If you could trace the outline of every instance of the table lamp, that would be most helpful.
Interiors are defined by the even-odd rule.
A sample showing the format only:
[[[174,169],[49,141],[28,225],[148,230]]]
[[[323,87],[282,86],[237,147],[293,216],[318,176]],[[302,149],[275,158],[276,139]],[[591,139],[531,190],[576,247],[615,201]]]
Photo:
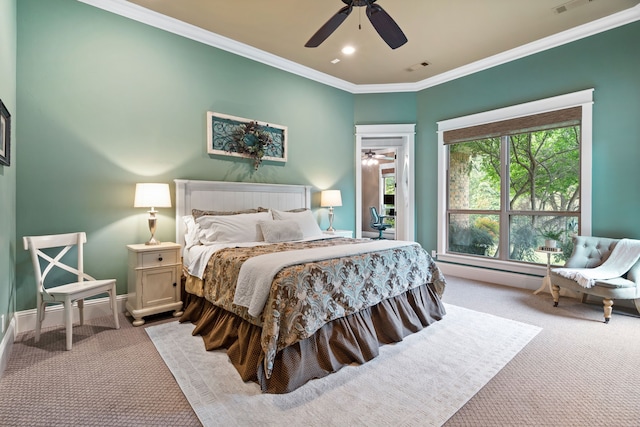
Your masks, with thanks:
[[[340,190],[326,190],[321,192],[321,207],[329,207],[329,227],[326,231],[332,232],[336,230],[332,227],[334,215],[333,208],[336,206],[342,206],[341,194]]]
[[[134,207],[143,207],[150,208],[149,213],[148,223],[151,234],[151,238],[145,245],[157,245],[161,243],[154,236],[156,229],[156,225],[157,221],[155,208],[160,208],[171,207],[171,202],[169,184],[163,183],[138,183],[136,186]]]

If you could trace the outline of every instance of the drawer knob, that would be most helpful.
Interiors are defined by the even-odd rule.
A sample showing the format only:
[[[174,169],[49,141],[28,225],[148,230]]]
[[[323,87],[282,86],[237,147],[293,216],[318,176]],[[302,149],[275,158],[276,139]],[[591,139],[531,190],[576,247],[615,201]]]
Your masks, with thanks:
[[[173,287],[176,287],[177,285],[177,283],[173,283]]]
[[[162,261],[163,259],[162,255],[161,257],[160,255],[158,258],[158,261]]]

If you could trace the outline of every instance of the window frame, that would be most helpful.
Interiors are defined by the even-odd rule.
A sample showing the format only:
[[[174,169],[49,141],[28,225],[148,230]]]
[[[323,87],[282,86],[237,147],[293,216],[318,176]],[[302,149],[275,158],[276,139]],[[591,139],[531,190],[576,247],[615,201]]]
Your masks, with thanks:
[[[530,102],[437,122],[438,148],[438,181],[437,246],[438,260],[467,265],[535,275],[539,274],[541,266],[508,260],[499,260],[456,253],[447,253],[447,186],[448,148],[444,142],[444,132],[474,126],[532,115],[574,107],[582,107],[581,120],[581,137],[580,170],[581,187],[580,192],[581,213],[580,222],[582,235],[591,235],[592,199],[592,118],[593,94],[594,88]]]

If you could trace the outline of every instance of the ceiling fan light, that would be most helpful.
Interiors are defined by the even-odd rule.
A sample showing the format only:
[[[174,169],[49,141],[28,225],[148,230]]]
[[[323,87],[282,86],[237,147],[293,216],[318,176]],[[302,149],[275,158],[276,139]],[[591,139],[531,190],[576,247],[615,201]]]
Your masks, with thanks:
[[[354,53],[355,52],[355,48],[352,46],[346,46],[341,49],[342,53],[346,55],[350,55]]]

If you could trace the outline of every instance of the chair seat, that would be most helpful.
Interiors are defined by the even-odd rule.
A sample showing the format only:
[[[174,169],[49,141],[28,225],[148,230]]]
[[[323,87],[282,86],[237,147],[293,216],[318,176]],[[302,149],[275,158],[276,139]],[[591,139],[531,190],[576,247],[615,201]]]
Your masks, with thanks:
[[[596,287],[600,287],[610,289],[636,288],[636,283],[632,281],[622,277],[616,277],[618,278],[596,280],[593,287],[588,289],[592,289]],[[551,273],[554,282],[559,282],[566,285],[575,283],[572,279],[565,278],[552,271]],[[578,289],[586,289],[582,287],[576,283],[576,287]]]
[[[102,288],[106,294],[116,282],[115,279],[104,279],[102,280],[85,281],[79,282],[74,282],[58,286],[46,290],[46,294],[47,294],[55,298],[55,296],[60,296],[64,298],[67,295],[73,294],[75,299],[79,299],[84,298],[82,291],[87,291],[92,295],[96,295],[96,291],[98,291]]]

